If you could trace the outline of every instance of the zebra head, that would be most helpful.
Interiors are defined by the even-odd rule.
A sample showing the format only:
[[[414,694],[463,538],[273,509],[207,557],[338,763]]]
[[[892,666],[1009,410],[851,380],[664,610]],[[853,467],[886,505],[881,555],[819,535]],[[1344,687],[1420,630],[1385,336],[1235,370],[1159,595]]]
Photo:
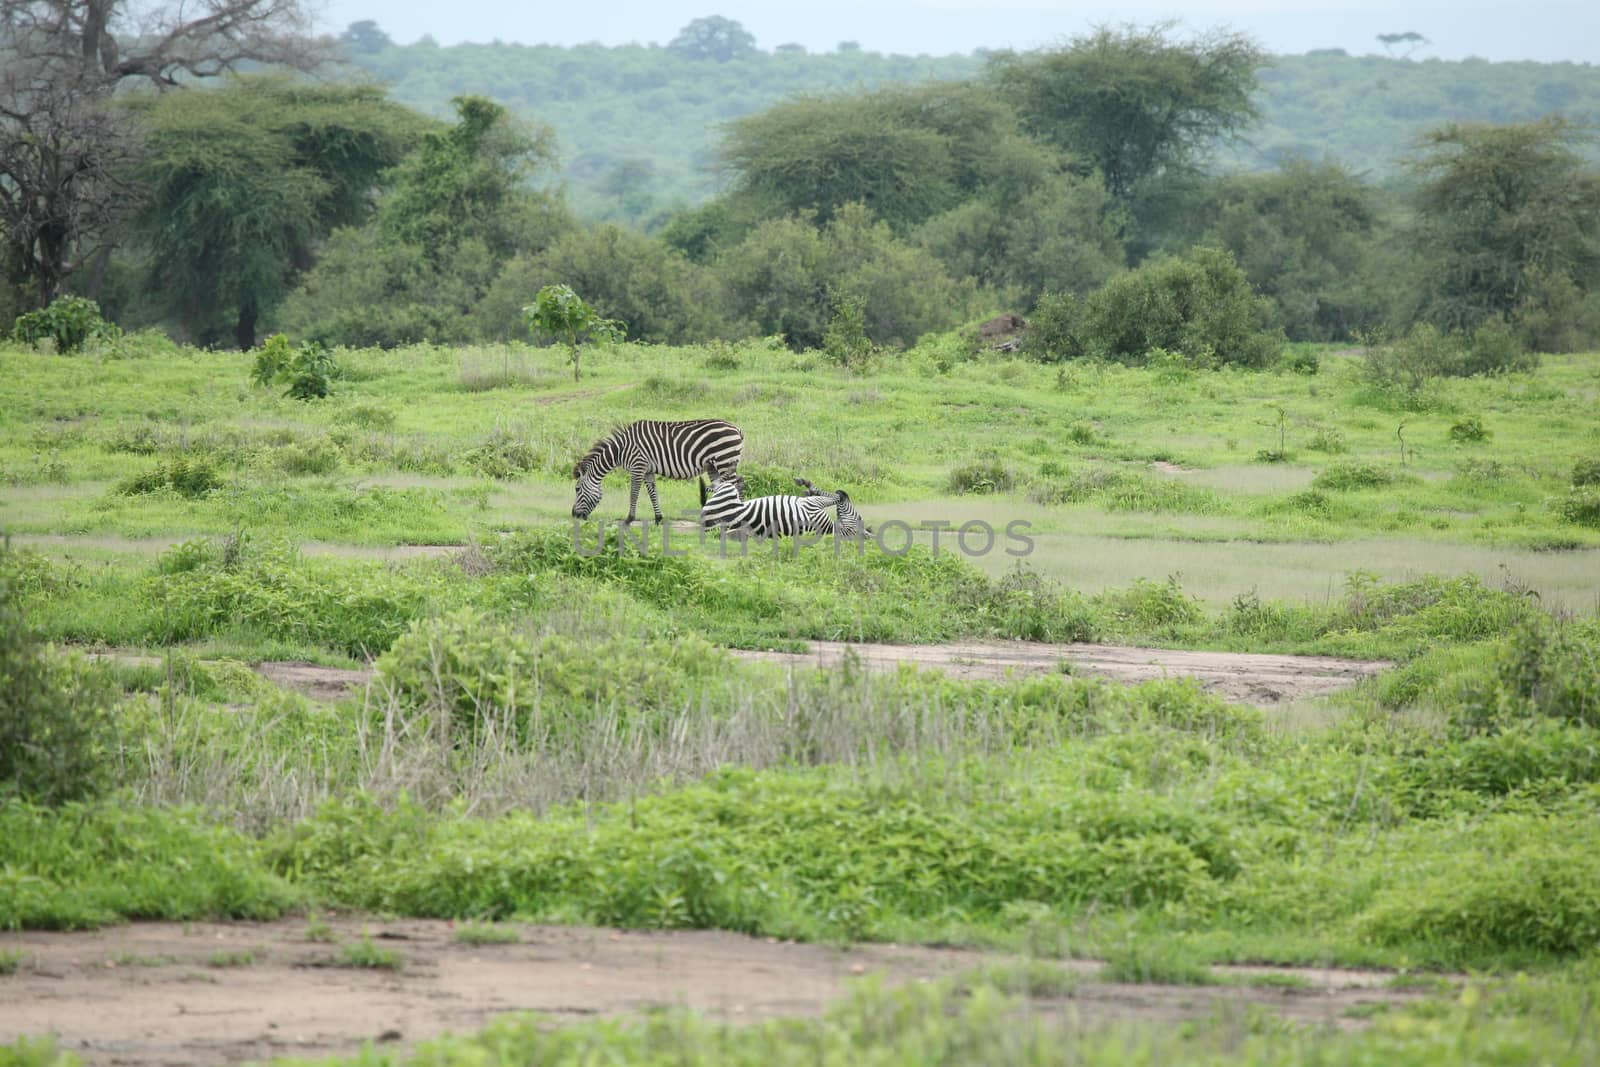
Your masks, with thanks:
[[[872,535],[873,531],[866,523],[863,516],[855,509],[847,492],[841,489],[837,491],[837,500],[836,504],[838,519],[836,534],[841,537],[856,540]]]
[[[743,476],[735,472],[713,474],[709,495],[704,480],[700,481],[701,511],[701,523],[706,526],[725,525],[739,512],[743,502],[745,483]]]
[[[575,499],[571,512],[572,516],[580,520],[588,519],[602,498],[604,469],[595,460],[594,454],[591,453],[578,462],[574,467],[575,489]]]
[[[829,506],[836,506],[838,519],[835,532],[842,537],[858,540],[866,536],[871,536],[873,532],[864,519],[854,508],[846,491],[838,490],[833,494],[829,494],[819,489],[807,479],[795,477],[794,482],[806,490],[804,495],[808,497],[825,497],[832,496],[836,498]]]

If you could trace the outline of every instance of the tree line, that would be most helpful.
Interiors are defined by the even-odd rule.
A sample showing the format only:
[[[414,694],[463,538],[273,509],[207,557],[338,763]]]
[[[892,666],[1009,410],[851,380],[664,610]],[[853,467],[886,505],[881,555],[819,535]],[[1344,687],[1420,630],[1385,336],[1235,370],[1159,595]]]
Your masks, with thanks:
[[[218,0],[262,36],[217,41],[209,59],[190,43],[162,67],[160,40],[206,39],[209,28],[175,21],[164,38],[115,39],[122,0],[0,0],[6,62],[0,114],[8,135],[0,186],[8,304],[19,312],[68,291],[90,295],[126,327],[163,326],[199,343],[250,348],[264,329],[336,346],[491,340],[527,336],[522,309],[545,285],[566,284],[635,339],[664,343],[780,333],[793,347],[822,347],[841,315],[875,345],[900,345],[995,310],[1044,311],[1066,351],[1118,352],[1121,341],[1083,332],[1176,313],[1176,336],[1216,349],[1238,323],[1203,341],[1185,323],[1219,307],[1292,339],[1337,340],[1425,321],[1452,332],[1498,323],[1524,345],[1549,350],[1592,343],[1600,326],[1600,181],[1588,159],[1589,129],[1558,116],[1514,124],[1438,126],[1406,158],[1407,187],[1378,186],[1340,163],[1291,158],[1269,172],[1215,174],[1217,146],[1254,128],[1266,55],[1246,37],[1221,31],[1184,38],[1170,26],[1099,28],[1049,50],[992,54],[974,78],[795,97],[727,125],[717,154],[728,184],[715,198],[668,215],[654,232],[581,220],[563,196],[553,132],[482,96],[457,96],[446,122],[393,102],[381,88],[266,74],[211,78],[246,63],[312,68],[338,43],[304,38],[293,0]],[[685,44],[711,51],[748,45],[721,25]]]

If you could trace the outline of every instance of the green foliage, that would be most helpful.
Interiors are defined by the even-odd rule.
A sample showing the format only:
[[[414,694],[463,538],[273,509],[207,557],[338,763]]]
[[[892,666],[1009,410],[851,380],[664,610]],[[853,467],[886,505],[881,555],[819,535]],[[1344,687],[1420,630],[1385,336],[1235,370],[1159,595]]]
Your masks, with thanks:
[[[35,346],[45,340],[51,340],[58,354],[69,354],[79,350],[91,339],[115,340],[123,335],[121,330],[101,317],[99,305],[95,301],[82,297],[68,295],[56,298],[47,307],[16,316],[11,338],[18,342]]]
[[[1590,290],[1600,268],[1600,176],[1579,150],[1592,139],[1591,131],[1557,116],[1526,123],[1507,125],[1449,124],[1431,132],[1410,167],[1420,180],[1417,227],[1413,239],[1419,262],[1423,318],[1443,329],[1470,331],[1489,321],[1501,318],[1515,327],[1525,307],[1540,300],[1529,295],[1556,283],[1572,286],[1580,293]]]
[[[1318,472],[1312,483],[1315,488],[1340,491],[1383,488],[1392,485],[1396,479],[1395,473],[1387,468],[1365,463],[1335,463]]]
[[[585,295],[598,315],[626,323],[629,335],[642,342],[680,344],[717,337],[730,331],[721,310],[721,294],[707,269],[690,261],[658,240],[610,224],[570,231],[536,254],[517,257],[506,265],[485,296],[479,310],[488,332],[509,338],[526,332],[521,310],[527,294],[553,284],[564,284]]]
[[[492,923],[464,923],[455,929],[455,938],[458,943],[473,945],[512,944],[519,942],[521,937],[516,926]]]
[[[1271,363],[1283,345],[1282,336],[1265,329],[1271,313],[1266,302],[1253,294],[1246,279],[1227,252],[1198,247],[1184,257],[1159,260],[1117,276],[1081,300],[1068,294],[1045,294],[1035,312],[1026,347],[1040,359],[1099,358],[1138,363],[1158,349],[1174,352],[1196,365],[1234,364],[1258,367]]]
[[[1453,423],[1450,427],[1448,432],[1451,440],[1456,443],[1467,444],[1482,442],[1488,440],[1492,435],[1483,425],[1482,420],[1476,416],[1467,416]]]
[[[708,16],[694,19],[681,29],[666,47],[669,51],[688,60],[724,63],[732,60],[746,58],[756,53],[755,38],[737,21],[721,16]]]
[[[359,224],[366,218],[379,174],[398,163],[420,134],[421,118],[388,101],[378,87],[315,85],[261,77],[240,79],[212,92],[134,96],[128,100],[142,127],[144,148],[137,175],[149,192],[136,221],[148,258],[147,285],[165,301],[184,328],[205,344],[226,337],[242,350],[254,347],[257,320],[271,313],[293,287],[319,237],[335,226]]]
[[[1108,953],[1105,963],[1097,976],[1100,981],[1144,984],[1153,983],[1176,985],[1212,985],[1218,980],[1209,967],[1175,945],[1133,940]]]
[[[988,77],[1017,108],[1028,131],[1072,157],[1088,161],[1099,172],[1113,198],[1127,199],[1158,178],[1184,172],[1202,158],[1211,141],[1243,130],[1257,117],[1252,95],[1266,55],[1245,35],[1217,31],[1184,42],[1170,39],[1170,23],[1145,28],[1102,28],[1075,37],[1064,47],[1023,54],[1000,52],[989,60]]]
[[[1316,164],[1293,158],[1275,172],[1234,175],[1220,180],[1215,191],[1215,218],[1205,229],[1207,242],[1231,252],[1253,289],[1273,304],[1275,320],[1292,340],[1317,341],[1347,340],[1377,327],[1388,311],[1385,289],[1393,285],[1381,274],[1387,264],[1379,249],[1380,218],[1376,190],[1335,162]]]
[[[952,469],[946,480],[946,487],[949,492],[957,494],[990,493],[1001,493],[1010,491],[1016,483],[1016,473],[997,458],[988,458]]]
[[[281,333],[270,336],[257,352],[252,370],[252,380],[259,385],[285,384],[287,388],[284,395],[303,400],[327,398],[331,391],[331,381],[340,376],[340,370],[330,351],[321,342],[309,341],[292,347],[287,337]]]
[[[1011,296],[1021,306],[1036,305],[1044,291],[1083,293],[1097,287],[1125,263],[1120,233],[1125,221],[1097,177],[1083,178],[1065,174],[1051,174],[1038,179],[1001,182],[920,225],[915,234],[917,241],[939,258],[952,278],[968,279]]]
[[[138,495],[158,492],[169,489],[181,496],[190,499],[200,498],[223,486],[223,481],[209,462],[203,459],[175,459],[129,479],[119,484],[117,491],[123,495]]]
[[[258,842],[193,810],[103,802],[48,809],[23,803],[0,804],[0,926],[7,928],[79,929],[130,919],[273,919],[301,901],[301,894],[262,864]]]
[[[155,573],[144,581],[142,592],[153,612],[148,639],[164,642],[195,640],[236,627],[283,640],[306,640],[359,655],[387,648],[405,629],[409,621],[423,615],[431,604],[448,604],[446,575],[434,568],[416,567],[403,571],[373,564],[352,569],[304,559],[286,545],[246,543],[243,547],[179,567],[160,559]]]
[[[1032,187],[1055,167],[1049,155],[1023,138],[1011,109],[987,89],[972,83],[953,82],[830,96],[797,97],[730,124],[721,147],[722,162],[735,176],[733,195],[768,218],[805,213],[826,224],[848,204],[862,203],[898,234],[975,196]]]
[[[1517,341],[1503,322],[1494,319],[1469,331],[1445,332],[1428,323],[1416,324],[1398,341],[1370,343],[1363,356],[1363,367],[1367,380],[1379,388],[1392,393],[1408,406],[1417,406],[1430,382],[1439,377],[1464,377],[1525,371],[1537,366],[1538,360]]]
[[[534,303],[523,308],[525,324],[530,331],[555,335],[567,345],[575,381],[580,379],[580,344],[584,341],[620,341],[624,331],[623,324],[603,317],[565,284],[544,285],[538,292]]]
[[[1568,954],[1591,947],[1600,935],[1600,834],[1592,817],[1565,817],[1555,814],[1512,814],[1490,818],[1478,826],[1461,826],[1452,856],[1424,855],[1392,873],[1392,880],[1360,918],[1357,932],[1381,943],[1425,942],[1491,951],[1520,950]],[[1462,877],[1463,865],[1473,876]]]
[[[116,728],[112,712],[115,694],[106,676],[76,659],[64,659],[38,641],[22,614],[20,595],[8,576],[0,576],[0,807],[17,798],[53,805],[94,795],[111,783]]]
[[[396,971],[403,970],[405,963],[404,958],[397,950],[378,946],[368,934],[364,933],[359,940],[342,945],[334,959],[334,965],[358,969],[372,969]]]
[[[1522,622],[1497,648],[1491,677],[1467,693],[1456,718],[1468,731],[1493,730],[1532,718],[1545,718],[1594,729],[1600,728],[1600,630],[1593,624],[1555,624],[1543,619],[1530,618]]]
[[[820,347],[840,296],[861,300],[864,308],[866,336],[878,345],[906,346],[931,330],[949,327],[966,315],[969,293],[948,277],[940,263],[928,252],[898,240],[885,223],[875,222],[865,205],[848,204],[820,229],[804,218],[773,219],[762,224],[717,260],[716,269],[733,307],[741,309],[764,335],[781,334],[795,350]]]
[[[866,333],[865,302],[860,298],[846,294],[836,296],[834,315],[823,335],[821,350],[828,358],[846,369],[862,370],[874,354],[875,349]]]

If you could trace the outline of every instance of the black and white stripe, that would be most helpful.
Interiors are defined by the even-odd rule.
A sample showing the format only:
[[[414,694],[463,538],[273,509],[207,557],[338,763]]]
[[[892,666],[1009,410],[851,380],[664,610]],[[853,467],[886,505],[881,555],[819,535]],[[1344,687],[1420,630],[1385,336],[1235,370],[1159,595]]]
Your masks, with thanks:
[[[795,481],[809,490],[806,495],[783,494],[744,499],[744,479],[736,473],[715,479],[708,496],[703,482],[701,486],[702,501],[701,522],[705,528],[723,527],[761,537],[795,536],[804,532],[858,539],[871,532],[843,490],[827,493],[817,490],[804,480]]]
[[[679,480],[705,475],[720,477],[734,473],[742,456],[743,436],[738,427],[721,419],[680,421],[637,421],[598,441],[575,466],[576,496],[572,511],[574,518],[587,519],[601,499],[603,477],[612,469],[623,468],[631,478],[628,522],[634,522],[640,484],[647,488],[657,524],[663,521],[654,480],[656,475]]]

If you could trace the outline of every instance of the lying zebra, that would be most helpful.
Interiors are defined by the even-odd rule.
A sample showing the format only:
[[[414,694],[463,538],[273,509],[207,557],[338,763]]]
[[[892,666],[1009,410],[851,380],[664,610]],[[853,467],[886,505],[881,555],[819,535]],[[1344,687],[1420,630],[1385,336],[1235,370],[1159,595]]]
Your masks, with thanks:
[[[872,532],[843,489],[829,494],[818,490],[807,480],[796,478],[795,483],[807,489],[806,495],[783,494],[744,499],[745,482],[742,475],[733,473],[715,478],[708,496],[705,481],[701,481],[701,525],[706,528],[721,526],[763,537],[792,536],[803,533],[814,533],[858,540]]]

